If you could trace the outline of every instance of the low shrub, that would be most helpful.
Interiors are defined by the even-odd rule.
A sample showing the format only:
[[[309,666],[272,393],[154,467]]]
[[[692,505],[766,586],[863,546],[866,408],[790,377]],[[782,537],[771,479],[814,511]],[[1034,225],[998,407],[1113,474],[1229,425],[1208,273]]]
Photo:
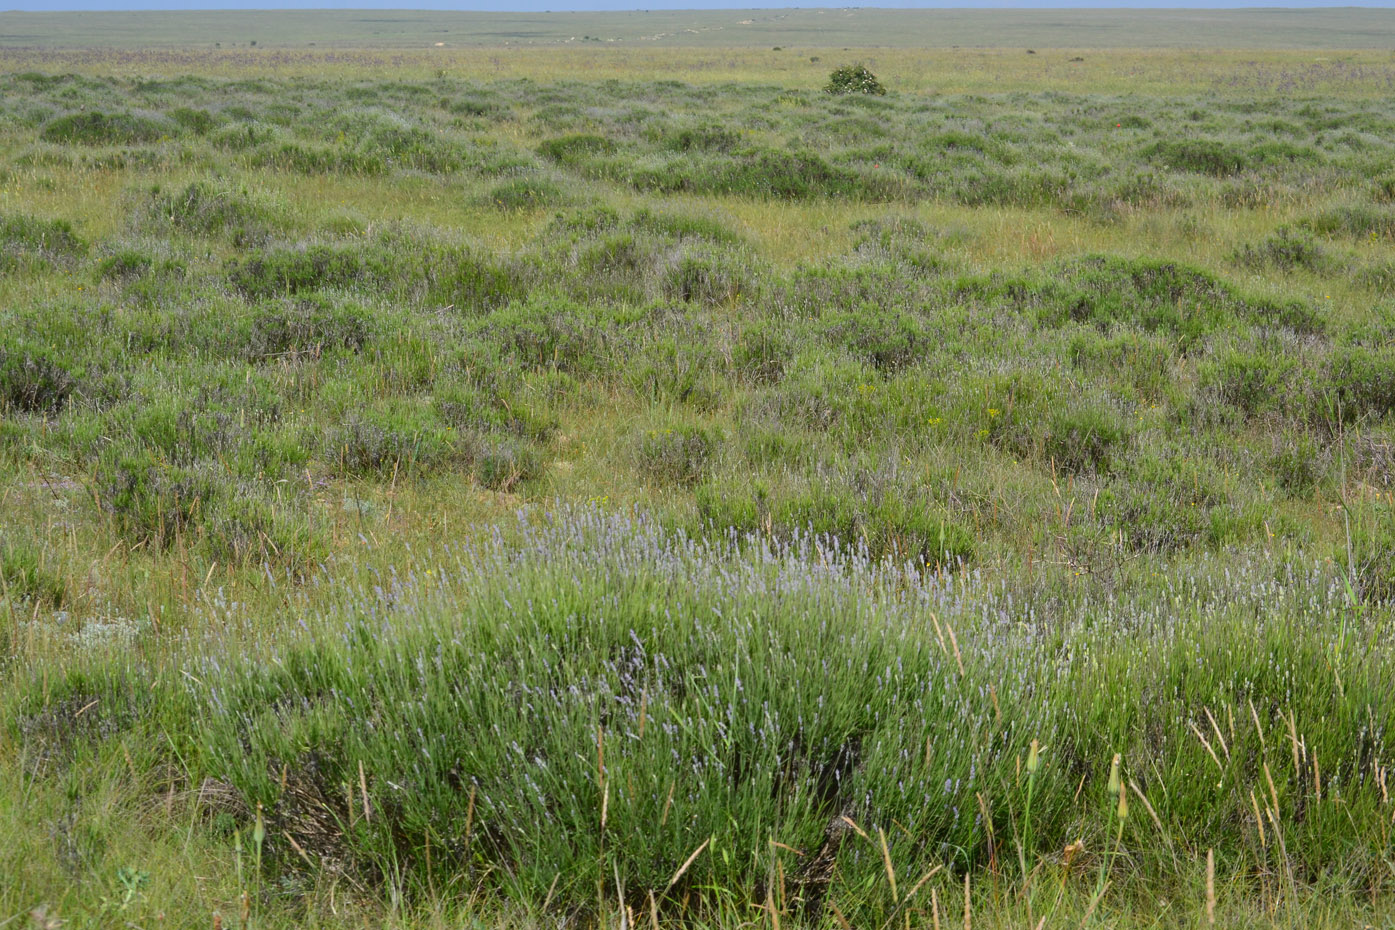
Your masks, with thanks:
[[[44,126],[39,137],[45,141],[60,144],[93,146],[138,144],[155,142],[174,134],[174,126],[161,120],[129,113],[107,113],[99,111],[87,111],[58,117]]]
[[[681,426],[673,428],[647,430],[640,436],[636,450],[638,468],[642,475],[662,485],[692,486],[705,478],[715,453],[721,442],[720,434],[698,426]]]
[[[1274,234],[1255,244],[1246,245],[1237,250],[1232,259],[1236,264],[1253,269],[1272,269],[1287,273],[1301,270],[1320,275],[1330,274],[1341,268],[1341,263],[1308,232],[1291,226],[1281,226]]]
[[[574,134],[546,140],[539,145],[537,151],[540,157],[560,165],[569,167],[578,165],[595,156],[613,154],[616,150],[615,143],[604,137],[592,134]]]
[[[286,299],[256,308],[245,336],[239,337],[242,342],[241,354],[250,360],[261,361],[305,355],[319,356],[322,351],[344,350],[351,352],[361,351],[372,337],[376,327],[373,318],[362,309],[314,296],[295,300]]]
[[[0,410],[31,414],[50,415],[60,413],[78,389],[78,379],[64,366],[43,350],[0,345]]]
[[[315,245],[302,249],[281,249],[264,252],[256,252],[244,259],[234,260],[229,264],[227,274],[234,287],[249,299],[262,300],[273,297],[292,296],[302,292],[327,288],[340,288],[375,280],[375,272],[383,269],[368,266],[359,250],[321,245]]]
[[[1047,426],[1042,455],[1056,465],[1073,473],[1096,472],[1104,473],[1110,471],[1116,457],[1126,450],[1130,439],[1130,433],[1120,417],[1111,410],[1100,406],[1086,406],[1080,405],[1054,411]]]
[[[13,272],[21,269],[28,260],[42,265],[48,263],[68,263],[86,252],[86,244],[74,233],[70,224],[62,220],[46,220],[21,214],[7,214],[0,217],[0,272]]]
[[[1237,175],[1247,167],[1246,156],[1235,147],[1219,141],[1203,139],[1184,139],[1159,142],[1141,152],[1143,157],[1157,162],[1173,170],[1222,177]]]
[[[166,233],[183,232],[201,236],[220,236],[231,240],[235,245],[246,246],[263,241],[281,224],[278,212],[272,205],[246,191],[220,187],[204,181],[194,181],[178,191],[165,193],[158,186],[152,189],[137,215],[137,227]]]
[[[874,74],[861,63],[842,66],[830,73],[829,80],[824,89],[826,93],[837,95],[852,94],[856,93],[883,96],[887,91]]]
[[[552,181],[542,178],[526,177],[512,180],[495,187],[488,193],[486,200],[488,204],[505,211],[532,210],[555,207],[566,203],[568,199],[560,187]]]
[[[470,454],[472,460],[471,472],[477,482],[483,487],[505,493],[514,491],[521,484],[536,478],[542,472],[543,464],[538,452],[529,443],[516,437],[490,433],[472,436]]]
[[[868,496],[856,492],[853,488],[835,483],[791,493],[774,495],[760,486],[748,491],[723,483],[707,482],[698,488],[696,498],[699,517],[703,524],[719,531],[734,530],[739,533],[765,533],[784,540],[811,533],[855,550],[864,549],[873,560],[888,559],[895,563],[910,563],[919,568],[942,566],[954,567],[973,558],[976,547],[973,534],[945,517],[935,505],[895,491]]]
[[[163,463],[150,451],[133,452],[117,449],[104,455],[96,470],[96,496],[102,508],[113,517],[116,529],[133,544],[148,544],[157,549],[168,548],[178,539],[187,538],[198,520],[222,490],[222,484],[206,471]]]

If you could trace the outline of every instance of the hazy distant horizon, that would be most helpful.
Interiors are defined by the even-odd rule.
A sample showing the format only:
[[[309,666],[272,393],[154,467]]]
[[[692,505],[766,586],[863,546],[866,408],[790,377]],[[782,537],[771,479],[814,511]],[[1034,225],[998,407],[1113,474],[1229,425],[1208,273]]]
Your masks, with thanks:
[[[351,9],[356,10],[507,12],[572,12],[644,10],[681,11],[685,10],[863,8],[900,9],[1152,9],[1187,10],[1395,8],[1395,1],[1354,3],[1349,0],[1293,0],[1259,4],[1226,0],[1145,0],[1141,2],[1121,2],[1117,0],[1078,0],[1064,3],[1059,0],[1009,0],[967,3],[962,0],[886,0],[868,3],[819,4],[815,3],[753,3],[740,0],[639,0],[521,0],[505,5],[496,0],[414,0],[396,3],[380,0],[183,0],[0,0],[4,12],[67,12]]]

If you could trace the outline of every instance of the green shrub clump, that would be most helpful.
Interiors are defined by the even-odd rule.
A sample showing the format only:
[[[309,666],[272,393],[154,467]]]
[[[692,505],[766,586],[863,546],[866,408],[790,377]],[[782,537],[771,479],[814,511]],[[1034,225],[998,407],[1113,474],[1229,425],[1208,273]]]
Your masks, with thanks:
[[[860,63],[853,65],[840,67],[831,72],[828,84],[824,87],[827,93],[837,95],[858,93],[882,96],[886,94],[886,90],[873,73]]]

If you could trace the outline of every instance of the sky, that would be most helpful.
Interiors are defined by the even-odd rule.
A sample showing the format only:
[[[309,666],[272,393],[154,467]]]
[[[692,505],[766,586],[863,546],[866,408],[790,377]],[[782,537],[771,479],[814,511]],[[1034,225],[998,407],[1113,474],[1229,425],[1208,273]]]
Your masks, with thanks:
[[[506,11],[516,12],[550,10],[623,10],[642,9],[663,10],[857,6],[893,8],[1199,8],[1215,9],[1267,7],[1309,8],[1324,7],[1395,7],[1395,0],[1214,0],[977,0],[877,0],[861,3],[792,3],[775,0],[511,0],[361,0],[0,0],[0,10],[49,12],[54,11],[280,9],[314,9],[323,8],[362,9]]]

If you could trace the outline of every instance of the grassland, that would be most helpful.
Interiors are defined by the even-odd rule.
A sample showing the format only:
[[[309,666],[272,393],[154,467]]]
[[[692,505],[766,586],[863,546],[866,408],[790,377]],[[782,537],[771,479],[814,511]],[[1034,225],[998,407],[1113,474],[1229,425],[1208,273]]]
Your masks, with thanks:
[[[703,48],[353,49],[200,49],[8,50],[0,54],[0,647],[0,926],[655,926],[1391,926],[1395,876],[1393,599],[1395,595],[1395,64],[1385,52],[1090,51]],[[876,65],[886,97],[824,94],[828,71],[857,57]]]
[[[1332,9],[1159,10],[980,10],[802,9],[509,13],[366,10],[172,11],[159,13],[0,13],[0,47],[56,50],[118,48],[134,50],[251,47],[267,48],[396,49],[527,46],[606,45],[698,49],[839,47],[915,49],[956,47],[1062,49],[1091,48],[1373,50],[1388,52],[1395,37],[1395,15],[1388,9],[1351,7]]]

